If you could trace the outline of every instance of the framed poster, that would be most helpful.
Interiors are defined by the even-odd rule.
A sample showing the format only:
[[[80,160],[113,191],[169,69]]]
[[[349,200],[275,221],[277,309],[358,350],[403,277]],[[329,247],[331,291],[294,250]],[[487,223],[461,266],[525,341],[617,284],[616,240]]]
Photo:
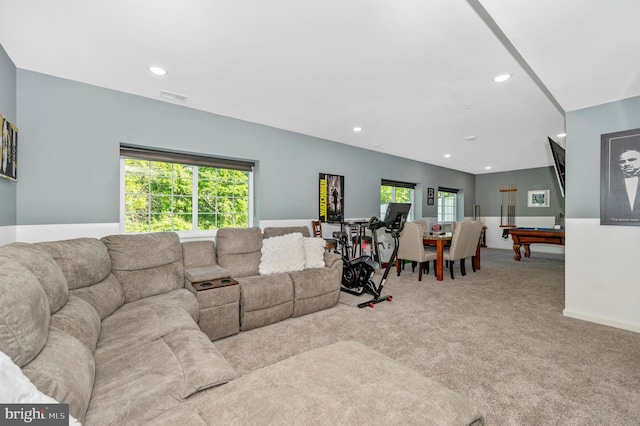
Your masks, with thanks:
[[[319,220],[322,222],[340,222],[344,220],[344,176],[325,174],[320,172],[319,179]]]
[[[625,131],[601,135],[600,214],[600,225],[617,225],[640,226],[640,191],[639,187],[640,171],[640,129]]]
[[[434,199],[435,193],[434,188],[428,188],[427,193],[427,205],[434,205]]]
[[[549,202],[550,190],[533,190],[528,192],[528,207],[549,207]]]
[[[18,129],[1,115],[0,116],[0,127],[2,130],[2,139],[0,145],[0,177],[15,181],[17,180],[17,153],[18,133]]]

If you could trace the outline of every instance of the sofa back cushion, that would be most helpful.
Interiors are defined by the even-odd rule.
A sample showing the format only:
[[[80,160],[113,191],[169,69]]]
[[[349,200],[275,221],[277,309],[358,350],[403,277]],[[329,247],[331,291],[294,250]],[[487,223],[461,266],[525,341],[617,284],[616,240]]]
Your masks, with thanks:
[[[48,253],[61,268],[67,280],[70,293],[79,296],[92,305],[102,320],[110,315],[124,303],[124,294],[122,288],[116,279],[111,274],[111,260],[105,246],[100,240],[92,238],[80,238],[76,239],[38,243],[34,244]]]
[[[69,291],[67,281],[61,268],[49,254],[35,245],[26,243],[16,242],[0,248],[0,254],[16,261],[34,274],[43,288],[47,297],[50,307],[51,313],[57,312],[67,301]]]
[[[0,350],[10,357],[16,365],[22,367],[35,358],[47,341],[50,319],[50,306],[45,293],[35,275],[14,260],[0,256]]]
[[[52,328],[49,332],[47,343],[39,354],[28,364],[23,367],[23,372],[40,391],[60,402],[69,404],[69,413],[84,424],[86,412],[91,398],[95,375],[95,361],[93,355],[86,346],[77,339],[68,334]]]
[[[111,261],[112,271],[124,290],[125,302],[130,302],[184,287],[184,270],[181,245],[177,234],[172,232],[159,232],[157,233],[118,235],[103,237],[102,241],[107,248]]]
[[[301,233],[305,237],[310,237],[309,227],[305,226],[292,226],[288,227],[266,227],[263,232],[264,238],[268,238],[285,235],[293,233]]]
[[[76,338],[86,346],[94,355],[101,328],[101,318],[93,306],[83,299],[71,293],[65,306],[56,313],[51,315],[50,325],[51,329],[55,329],[66,333]]]
[[[260,228],[255,227],[251,228],[222,228],[217,231],[216,240],[218,264],[224,268],[230,270],[231,276],[237,278],[249,276],[259,275],[259,266],[261,257],[262,239],[262,234]]]

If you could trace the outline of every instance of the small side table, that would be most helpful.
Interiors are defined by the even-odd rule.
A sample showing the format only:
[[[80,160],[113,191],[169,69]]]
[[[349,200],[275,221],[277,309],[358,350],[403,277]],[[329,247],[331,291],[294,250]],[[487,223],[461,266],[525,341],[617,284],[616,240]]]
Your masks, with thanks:
[[[200,328],[212,341],[238,333],[240,324],[239,317],[239,311],[240,289],[239,284],[234,278],[222,278],[213,280],[192,283],[199,306],[199,324]]]

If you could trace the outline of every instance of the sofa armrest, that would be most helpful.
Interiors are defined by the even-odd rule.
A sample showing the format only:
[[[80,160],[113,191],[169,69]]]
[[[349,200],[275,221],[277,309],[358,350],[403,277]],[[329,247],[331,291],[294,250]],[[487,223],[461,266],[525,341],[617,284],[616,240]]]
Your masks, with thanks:
[[[226,278],[231,277],[231,273],[229,270],[218,265],[207,265],[209,266],[204,266],[185,269],[185,276],[189,282],[193,283],[214,280],[222,278]]]
[[[342,269],[342,259],[340,255],[336,253],[329,252],[325,252],[327,253],[324,253],[324,259],[326,267],[336,269]]]

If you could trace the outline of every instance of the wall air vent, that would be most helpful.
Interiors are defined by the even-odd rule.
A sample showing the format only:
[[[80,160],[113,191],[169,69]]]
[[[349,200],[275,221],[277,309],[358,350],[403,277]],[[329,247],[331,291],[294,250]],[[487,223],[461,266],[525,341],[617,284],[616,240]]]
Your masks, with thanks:
[[[168,99],[173,101],[177,101],[184,102],[187,100],[187,96],[167,91],[161,90],[159,95],[161,98]]]

